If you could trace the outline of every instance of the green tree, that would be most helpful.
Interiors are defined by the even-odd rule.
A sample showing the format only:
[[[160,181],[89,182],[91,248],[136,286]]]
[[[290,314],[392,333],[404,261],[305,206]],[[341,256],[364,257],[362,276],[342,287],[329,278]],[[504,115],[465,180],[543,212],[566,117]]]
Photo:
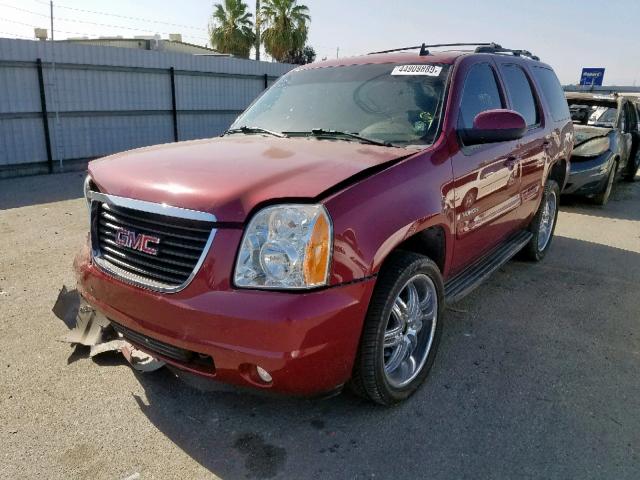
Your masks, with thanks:
[[[232,54],[239,57],[248,58],[252,47],[255,41],[255,33],[253,30],[252,14],[248,12],[248,5],[240,0],[224,0],[223,4],[218,3],[214,5],[214,10],[209,27],[209,34],[212,47],[219,52]]]
[[[303,65],[315,61],[316,55],[315,49],[311,46],[307,45],[301,50],[297,50],[289,53],[284,61],[287,63]]]
[[[286,60],[291,52],[301,51],[306,43],[310,18],[309,11],[305,5],[298,5],[296,0],[263,0],[261,11],[261,21],[263,26],[262,39],[266,51],[276,60],[281,62]]]
[[[255,56],[257,61],[261,61],[260,60],[261,36],[261,16],[260,14],[261,4],[260,0],[256,0],[256,8],[255,37]]]

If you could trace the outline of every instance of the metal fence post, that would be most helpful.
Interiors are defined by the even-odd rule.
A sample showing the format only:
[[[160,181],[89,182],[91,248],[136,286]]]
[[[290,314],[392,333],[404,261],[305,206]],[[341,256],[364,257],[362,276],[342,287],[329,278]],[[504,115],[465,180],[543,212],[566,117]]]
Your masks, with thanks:
[[[177,142],[179,141],[178,123],[177,110],[176,94],[175,75],[175,68],[171,66],[170,70],[171,84],[172,106],[173,129],[174,137],[174,141]]]
[[[44,131],[48,165],[48,172],[53,174],[53,162],[50,133],[47,108],[45,85],[44,83],[42,62],[39,57],[36,61],[38,76],[40,93],[41,107],[43,126]]]
[[[266,90],[268,87],[268,74],[265,73],[264,76],[264,89]]]

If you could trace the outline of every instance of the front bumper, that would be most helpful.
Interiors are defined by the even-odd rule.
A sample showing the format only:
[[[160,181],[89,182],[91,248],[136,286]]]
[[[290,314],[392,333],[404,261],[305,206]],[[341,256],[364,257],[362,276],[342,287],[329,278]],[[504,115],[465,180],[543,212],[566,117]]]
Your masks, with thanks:
[[[582,158],[572,157],[570,164],[570,169],[568,181],[562,193],[564,194],[583,195],[595,194],[601,192],[605,186],[614,157],[613,152],[608,151],[603,154],[594,158]]]
[[[333,391],[345,383],[350,377],[364,319],[375,282],[373,278],[362,281],[304,293],[249,290],[188,288],[176,294],[162,294],[123,283],[100,270],[90,261],[89,248],[85,247],[74,262],[79,292],[87,302],[117,325],[164,344],[211,357],[214,365],[208,367],[206,363],[184,363],[158,353],[140,340],[132,342],[137,346],[175,366],[225,383],[260,388],[293,395],[315,395]],[[257,365],[273,376],[268,385],[255,375]]]

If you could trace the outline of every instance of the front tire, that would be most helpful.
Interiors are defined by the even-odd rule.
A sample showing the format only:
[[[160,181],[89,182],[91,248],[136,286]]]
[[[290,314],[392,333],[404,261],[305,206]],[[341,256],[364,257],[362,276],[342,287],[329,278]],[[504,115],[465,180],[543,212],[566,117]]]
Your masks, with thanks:
[[[607,204],[610,197],[618,168],[618,163],[616,159],[613,164],[607,178],[607,181],[603,190],[603,191],[597,194],[593,197],[593,201],[596,205],[603,206]]]
[[[530,241],[524,248],[522,253],[526,259],[533,261],[539,261],[543,259],[551,244],[557,221],[559,200],[560,196],[560,189],[556,181],[552,179],[548,179],[543,192],[543,198],[537,211],[529,226],[529,230],[533,235]]]
[[[466,194],[463,199],[462,203],[463,211],[465,211],[469,210],[473,206],[477,199],[478,190],[474,189],[473,189],[466,193]]]
[[[392,254],[382,268],[368,310],[350,384],[351,389],[356,393],[376,403],[388,406],[404,400],[416,391],[426,378],[433,363],[442,332],[441,318],[444,307],[444,289],[441,274],[435,263],[425,256],[401,251]]]

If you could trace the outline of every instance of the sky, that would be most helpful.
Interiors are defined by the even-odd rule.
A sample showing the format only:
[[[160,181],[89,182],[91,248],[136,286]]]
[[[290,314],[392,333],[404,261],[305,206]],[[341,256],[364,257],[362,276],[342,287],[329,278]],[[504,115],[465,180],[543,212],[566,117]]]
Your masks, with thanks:
[[[606,67],[604,82],[610,85],[640,85],[640,0],[456,0],[452,1],[410,0],[297,0],[308,6],[312,17],[308,43],[315,48],[319,59],[359,55],[372,51],[415,45],[423,43],[484,42],[493,41],[509,48],[520,48],[530,50],[555,69],[563,84],[578,83],[582,67]],[[169,33],[182,33],[184,42],[207,44],[207,28],[213,8],[213,0],[54,0],[55,38],[77,37],[159,35],[165,39]],[[0,0],[0,37],[33,38],[33,27],[49,28],[49,2],[44,0]],[[247,0],[252,12],[255,5],[255,0]]]

